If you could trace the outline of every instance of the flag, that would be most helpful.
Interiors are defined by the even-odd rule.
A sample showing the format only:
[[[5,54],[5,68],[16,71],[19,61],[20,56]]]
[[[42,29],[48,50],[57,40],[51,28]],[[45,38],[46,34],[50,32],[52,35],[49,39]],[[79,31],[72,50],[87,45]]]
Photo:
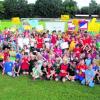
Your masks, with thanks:
[[[68,22],[68,30],[75,30],[75,26],[72,22]]]
[[[88,29],[88,22],[86,21],[80,21],[79,24],[79,29],[86,30]]]

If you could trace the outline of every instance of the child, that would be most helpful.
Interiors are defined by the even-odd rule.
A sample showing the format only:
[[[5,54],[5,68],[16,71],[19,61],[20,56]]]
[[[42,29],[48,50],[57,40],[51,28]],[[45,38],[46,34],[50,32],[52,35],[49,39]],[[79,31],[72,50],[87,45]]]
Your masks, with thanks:
[[[92,66],[91,64],[85,72],[85,77],[81,82],[82,85],[86,85],[85,84],[91,87],[94,87],[94,83],[93,80],[95,76],[95,73],[92,68]]]
[[[41,34],[39,34],[36,40],[37,44],[37,48],[40,49],[44,48],[43,47],[43,37],[42,39]]]
[[[9,56],[9,49],[5,48],[4,52],[3,56],[4,54],[4,61],[6,61]]]
[[[74,50],[76,44],[75,39],[73,36],[71,43],[70,44],[69,50],[72,51]]]
[[[48,63],[47,70],[47,78],[48,80],[53,79],[55,79],[55,71],[52,66],[52,63]]]
[[[44,62],[41,68],[42,74],[43,72],[42,77],[43,79],[47,79],[47,62]]]
[[[29,63],[28,62],[29,60],[26,54],[25,54],[22,59],[21,68],[21,69],[23,73],[23,75],[28,75],[29,67]]]
[[[84,64],[84,60],[81,60],[79,64],[76,68],[76,72],[77,74],[75,78],[77,80],[82,81],[84,79],[85,75],[85,71],[87,68],[88,67]]]
[[[58,38],[56,34],[56,31],[53,31],[52,34],[51,38],[51,42],[54,46],[56,43]]]
[[[7,60],[4,62],[3,68],[2,75],[6,74],[10,76],[14,76],[14,66],[13,61],[12,63],[9,59],[9,57],[5,59]]]
[[[98,65],[94,62],[93,65],[93,69],[95,73],[95,76],[94,81],[96,84],[100,84],[100,69]]]
[[[15,76],[19,76],[21,67],[21,63],[19,59],[16,59],[14,66],[14,72]]]
[[[66,62],[68,62],[64,59],[63,58],[63,62],[60,67],[60,72],[58,76],[57,76],[55,80],[58,81],[58,80],[62,80],[62,82],[65,82],[66,80],[66,78],[68,74],[67,69],[68,71],[68,67]]]
[[[91,62],[92,64],[92,59],[90,54],[88,54],[88,56],[86,60],[85,61],[85,62],[87,66],[90,66]]]
[[[10,60],[14,62],[15,62],[16,51],[12,48],[11,49],[9,52],[10,56]]]
[[[74,52],[76,56],[76,57],[80,57],[81,51],[81,47],[80,49],[79,45],[76,45],[75,50],[74,48]]]
[[[35,66],[35,62],[37,62],[37,61],[34,55],[32,56],[31,57],[29,63],[29,74],[32,75],[32,70]]]
[[[2,67],[4,57],[3,53],[0,49],[0,67],[4,68],[3,67],[3,65]]]
[[[68,72],[69,76],[68,74],[68,78],[70,81],[74,81],[75,77],[75,67],[74,62],[70,62],[69,66],[68,67]]]
[[[36,61],[35,66],[32,70],[32,79],[34,80],[38,78],[41,78],[42,76],[42,71],[41,71],[37,68],[39,67],[37,62]]]

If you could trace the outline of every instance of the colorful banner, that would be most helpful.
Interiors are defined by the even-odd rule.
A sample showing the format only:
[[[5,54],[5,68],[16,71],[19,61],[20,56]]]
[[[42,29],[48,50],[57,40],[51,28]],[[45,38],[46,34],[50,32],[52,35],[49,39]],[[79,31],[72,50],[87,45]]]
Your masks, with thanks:
[[[38,32],[42,32],[44,29],[42,25],[38,25],[36,28],[37,33]]]
[[[31,26],[29,25],[24,25],[24,30],[30,30],[31,28]]]
[[[86,21],[80,21],[79,24],[79,29],[83,30],[87,30],[88,28],[88,22]]]
[[[79,20],[77,19],[73,19],[72,22],[75,26],[78,26],[79,24]]]
[[[66,21],[70,19],[70,16],[68,15],[61,15],[61,19],[62,21]]]
[[[37,28],[35,27],[38,26],[38,20],[29,20],[28,22],[33,28]]]
[[[68,22],[68,30],[75,30],[75,26],[72,22]]]
[[[59,30],[63,32],[65,31],[65,22],[46,22],[45,25],[45,29],[50,31],[50,32],[54,30],[59,31]]]
[[[19,17],[13,17],[12,20],[13,23],[16,24],[20,24],[21,22]]]

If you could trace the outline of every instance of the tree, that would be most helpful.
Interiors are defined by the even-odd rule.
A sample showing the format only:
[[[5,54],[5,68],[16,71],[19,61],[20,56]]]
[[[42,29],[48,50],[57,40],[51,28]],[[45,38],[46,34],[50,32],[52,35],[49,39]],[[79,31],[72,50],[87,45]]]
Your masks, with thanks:
[[[4,0],[4,5],[6,14],[6,18],[11,18],[16,16],[21,17],[27,17],[28,16],[27,13],[27,0]]]
[[[63,10],[64,8],[64,13],[67,14],[71,15],[72,17],[75,16],[76,13],[78,9],[77,4],[74,0],[65,0],[63,3],[63,8],[64,6]]]
[[[89,7],[82,7],[81,10],[81,14],[89,14]]]
[[[33,18],[35,16],[34,9],[34,4],[33,3],[31,4],[26,5],[28,6],[28,10],[27,11],[28,13],[28,17]]]
[[[100,18],[100,4],[98,4],[97,7],[97,13],[99,16]]]
[[[0,1],[0,18],[3,18],[4,17],[5,9],[2,1]]]
[[[50,18],[55,17],[59,17],[61,15],[62,9],[62,0],[37,0],[35,4],[35,14],[40,17],[45,17],[48,18],[46,17]]]
[[[89,4],[89,15],[96,14],[97,14],[97,4],[95,0],[91,0],[91,2]]]

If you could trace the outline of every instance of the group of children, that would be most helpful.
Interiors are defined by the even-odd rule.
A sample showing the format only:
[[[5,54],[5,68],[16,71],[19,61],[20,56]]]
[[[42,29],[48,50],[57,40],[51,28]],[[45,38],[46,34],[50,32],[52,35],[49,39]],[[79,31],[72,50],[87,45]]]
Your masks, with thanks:
[[[6,29],[5,29],[0,36],[0,64],[2,71],[2,75],[6,74],[10,76],[15,77],[22,75],[30,75],[32,78],[32,80],[40,79],[43,80],[52,80],[65,82],[67,80],[74,82],[74,81],[78,80],[81,84],[86,85],[93,87],[95,82],[96,83],[100,84],[100,48],[96,48],[96,39],[100,39],[100,35],[92,37],[89,33],[79,30],[78,32],[74,32],[70,31],[65,32],[57,31],[59,32],[53,31],[51,34],[49,31],[37,33],[35,29],[31,31],[24,31],[23,33],[19,33],[17,29],[14,35],[10,30]],[[98,62],[99,64],[97,64],[97,60]]]

